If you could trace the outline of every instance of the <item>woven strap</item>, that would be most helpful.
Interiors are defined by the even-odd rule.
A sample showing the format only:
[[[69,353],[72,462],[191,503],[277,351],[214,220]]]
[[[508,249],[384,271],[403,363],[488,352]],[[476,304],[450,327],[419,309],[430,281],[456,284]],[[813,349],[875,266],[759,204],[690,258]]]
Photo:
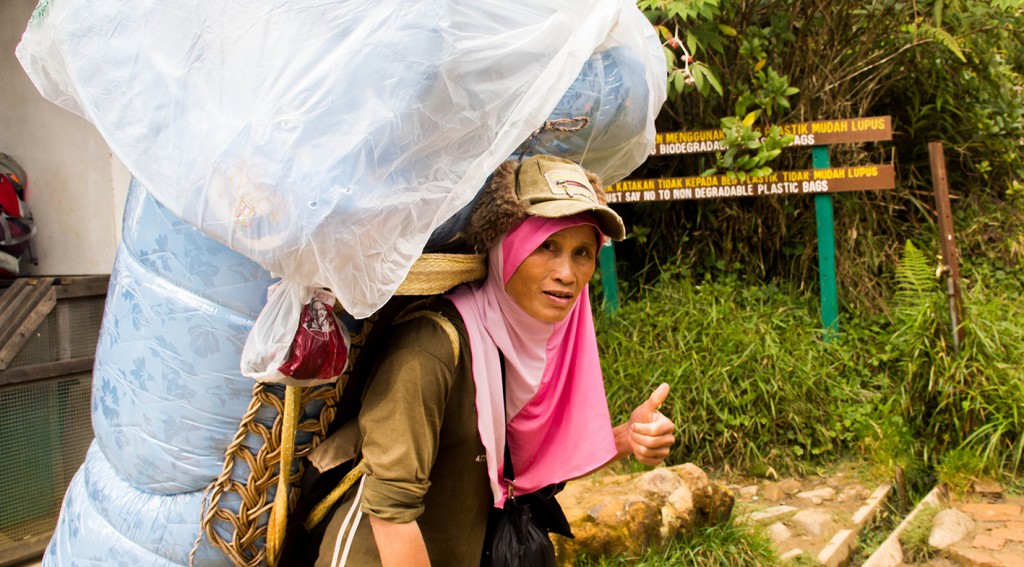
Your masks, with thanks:
[[[255,382],[252,398],[233,439],[227,448],[221,474],[207,489],[201,520],[201,530],[189,556],[189,567],[194,566],[197,551],[204,536],[223,551],[236,567],[259,567],[269,560],[265,544],[268,534],[267,525],[272,504],[267,491],[277,484],[280,468],[284,407],[283,388]],[[322,441],[335,415],[338,401],[376,317],[371,317],[364,322],[361,332],[352,338],[348,368],[335,384],[301,389],[301,406],[305,408],[314,403],[323,403],[323,408],[317,417],[299,421],[295,431],[312,434],[309,443],[295,445],[294,458],[300,464],[287,480],[292,488],[288,497],[288,509],[293,511],[299,497],[298,484],[303,472],[302,459]],[[277,412],[273,426],[268,428],[256,420],[257,413],[266,408]],[[247,468],[249,473],[244,483],[231,479],[237,465]],[[255,455],[244,444],[254,445],[251,435],[263,441]],[[225,496],[230,492],[236,495],[239,502],[228,507]],[[230,534],[228,538],[221,537],[218,531]]]
[[[486,277],[485,255],[467,254],[423,254],[413,265],[406,279],[399,287],[395,294],[401,296],[426,295],[436,295],[441,294],[461,284],[482,279]]]

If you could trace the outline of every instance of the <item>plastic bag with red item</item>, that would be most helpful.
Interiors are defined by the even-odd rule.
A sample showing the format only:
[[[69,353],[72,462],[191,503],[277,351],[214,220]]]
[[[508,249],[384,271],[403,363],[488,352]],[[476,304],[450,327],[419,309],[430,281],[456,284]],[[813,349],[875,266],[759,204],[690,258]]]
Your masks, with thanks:
[[[242,374],[262,382],[302,386],[314,386],[334,381],[341,375],[347,364],[350,341],[349,334],[332,310],[336,297],[329,291],[283,280],[268,288],[268,300],[248,336],[242,352],[241,361]]]

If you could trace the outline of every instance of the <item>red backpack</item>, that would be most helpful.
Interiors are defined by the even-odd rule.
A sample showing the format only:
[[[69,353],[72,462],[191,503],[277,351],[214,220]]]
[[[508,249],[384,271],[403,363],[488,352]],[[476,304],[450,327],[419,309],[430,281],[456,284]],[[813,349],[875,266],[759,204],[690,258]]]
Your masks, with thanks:
[[[25,202],[25,195],[27,180],[24,171],[16,161],[6,154],[0,152],[0,278],[14,278],[23,274],[28,263],[37,264],[36,259],[33,255],[30,246],[30,240],[35,232],[35,226],[30,212]]]

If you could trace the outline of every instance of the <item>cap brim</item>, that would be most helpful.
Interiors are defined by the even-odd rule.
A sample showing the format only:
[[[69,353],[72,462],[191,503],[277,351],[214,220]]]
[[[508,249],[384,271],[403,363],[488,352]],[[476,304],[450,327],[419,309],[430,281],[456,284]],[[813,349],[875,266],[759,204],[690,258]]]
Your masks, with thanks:
[[[531,204],[527,210],[528,214],[549,218],[562,218],[585,212],[593,212],[598,222],[598,227],[605,236],[620,241],[625,238],[625,228],[620,216],[608,207],[599,205],[589,205],[578,201],[562,200],[552,200]]]

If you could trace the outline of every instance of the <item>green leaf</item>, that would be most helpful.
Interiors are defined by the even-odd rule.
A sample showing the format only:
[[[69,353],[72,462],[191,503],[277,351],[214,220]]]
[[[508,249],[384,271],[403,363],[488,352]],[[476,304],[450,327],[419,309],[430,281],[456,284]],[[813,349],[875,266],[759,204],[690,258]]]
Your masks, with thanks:
[[[719,30],[725,35],[729,37],[734,37],[738,36],[738,32],[733,28],[727,25],[723,24],[718,24]]]
[[[686,76],[683,75],[683,72],[678,70],[672,72],[672,85],[676,90],[676,92],[683,92],[683,89],[686,85]]]
[[[930,25],[926,23],[921,23],[916,26],[917,34],[931,41],[936,42],[942,45],[952,52],[957,58],[966,63],[967,61],[959,43],[953,36],[944,30]]]
[[[708,66],[702,63],[697,62],[690,65],[690,70],[696,85],[702,94],[707,94],[709,86],[714,89],[721,96],[723,92],[721,85],[717,78]]]
[[[695,63],[691,68],[698,68],[712,88],[721,96],[723,96],[723,90],[722,85],[711,69],[702,63]]]
[[[706,90],[703,71],[699,67],[691,66],[691,75],[693,78],[694,84],[700,93],[704,94]]]
[[[672,69],[676,68],[676,57],[675,53],[671,49],[664,45],[663,49],[665,54],[666,60],[666,64],[667,68]]]
[[[744,118],[742,122],[744,126],[748,127],[752,126],[757,117],[760,111],[756,110],[747,114]]]
[[[692,54],[697,52],[698,47],[700,46],[698,39],[694,34],[687,30],[686,35],[686,43],[688,52]]]
[[[752,94],[748,92],[745,92],[739,96],[735,105],[735,112],[737,115],[741,114],[745,114],[750,105],[754,103],[754,98]]]
[[[733,168],[734,160],[737,150],[734,148],[730,148],[724,155],[721,161],[723,167],[729,169]]]

